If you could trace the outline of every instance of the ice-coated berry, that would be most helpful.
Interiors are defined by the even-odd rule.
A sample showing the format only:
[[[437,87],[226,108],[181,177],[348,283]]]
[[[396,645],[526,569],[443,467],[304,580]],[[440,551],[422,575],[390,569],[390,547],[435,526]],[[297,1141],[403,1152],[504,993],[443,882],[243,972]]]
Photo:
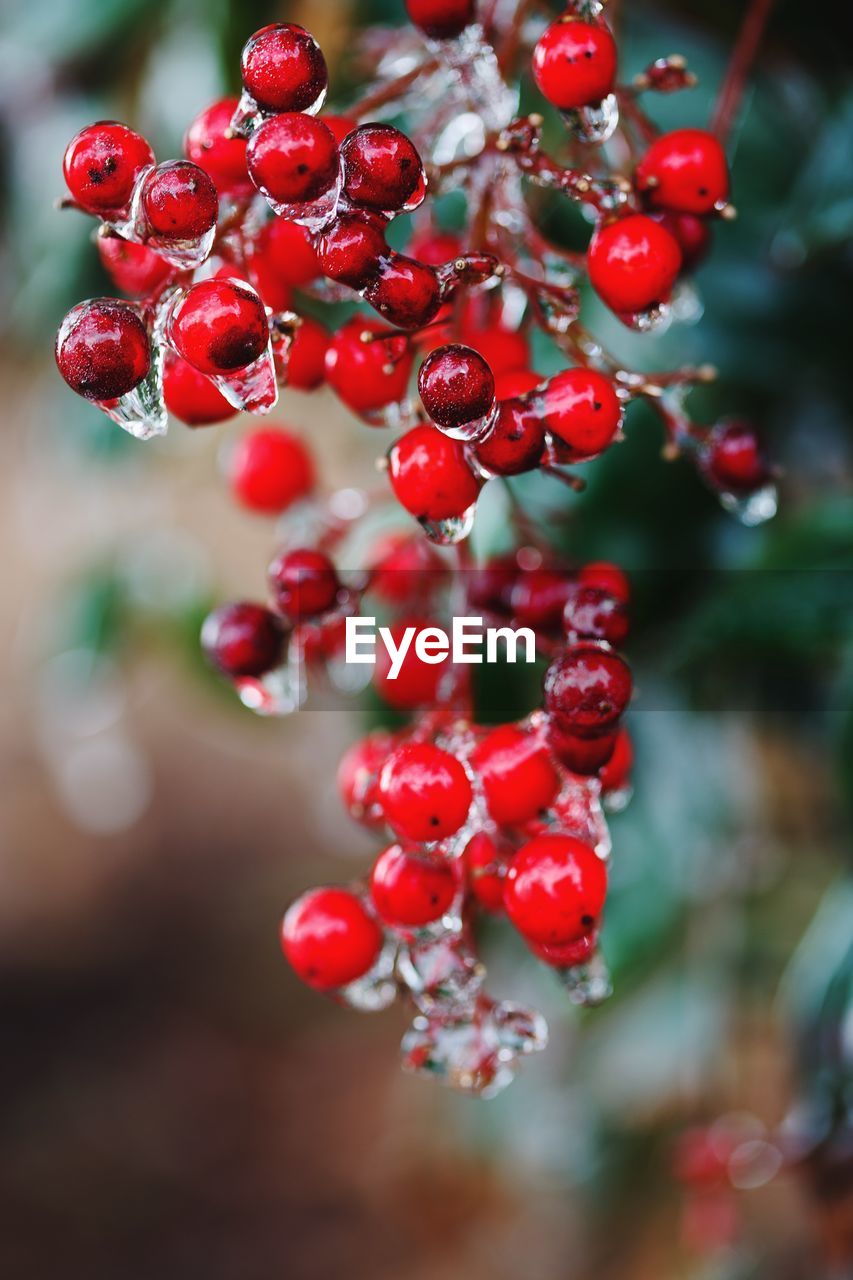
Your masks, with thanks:
[[[603,301],[619,315],[630,315],[644,312],[668,300],[681,266],[681,252],[676,240],[665,227],[651,218],[641,214],[633,214],[605,224],[592,236],[587,255],[590,282]]]
[[[340,585],[335,567],[325,553],[311,548],[298,548],[282,553],[274,559],[269,568],[268,576],[270,591],[274,605],[289,621],[294,622],[326,613],[334,606]]]
[[[380,262],[378,272],[365,289],[364,296],[371,306],[393,326],[405,330],[418,329],[430,323],[437,315],[441,305],[440,287],[435,269],[401,254],[390,252]]]
[[[231,491],[242,505],[256,512],[272,515],[279,514],[311,492],[315,482],[315,469],[310,453],[300,438],[289,432],[275,426],[248,432],[236,444],[228,460],[227,473]]]
[[[333,134],[321,120],[297,112],[286,112],[266,119],[253,134],[247,148],[247,166],[253,182],[261,192],[277,205],[297,205],[309,204],[332,191],[338,182],[339,164],[338,148]]]
[[[79,395],[92,401],[108,401],[117,399],[133,390],[148,374],[151,364],[150,342],[144,323],[130,304],[117,299],[100,298],[79,303],[65,316],[57,336],[55,350],[56,363],[64,380]]]
[[[268,282],[274,280],[286,289],[303,287],[313,282],[321,273],[315,250],[308,232],[301,225],[283,217],[275,217],[262,227],[253,245],[250,260],[250,269],[258,274],[259,280]],[[262,295],[266,297],[262,284],[257,286]]]
[[[467,886],[481,907],[495,914],[503,910],[503,881],[505,873],[505,865],[501,859],[494,841],[486,832],[477,832],[467,844],[463,853],[463,860]]]
[[[450,864],[431,861],[405,851],[398,845],[391,845],[380,854],[372,869],[370,879],[370,893],[376,911],[387,924],[400,927],[419,928],[440,919],[451,908],[456,892],[456,877]]]
[[[538,836],[520,848],[510,862],[504,886],[504,904],[508,917],[525,939],[540,945],[562,945],[581,939],[597,927],[606,897],[607,875],[605,865],[592,849],[577,838],[557,834]]]
[[[723,147],[714,135],[703,129],[679,129],[663,135],[654,141],[637,167],[636,178],[637,189],[645,194],[651,207],[686,214],[702,215],[710,213],[717,204],[726,202],[729,192],[728,165]]]
[[[294,23],[269,24],[251,36],[242,50],[241,67],[244,87],[265,112],[304,112],[321,106],[328,84],[328,73],[323,53],[315,39],[303,28]]]
[[[602,767],[599,774],[601,784],[602,794],[605,795],[622,790],[629,784],[633,765],[633,747],[629,733],[626,729],[622,728],[618,732],[612,753],[606,763]]]
[[[63,172],[71,197],[87,212],[104,216],[122,211],[130,201],[137,178],[144,169],[154,163],[153,150],[145,139],[120,122],[102,121],[83,128],[69,143],[64,155]]]
[[[480,777],[490,815],[500,825],[514,825],[531,820],[553,800],[559,788],[559,779],[546,749],[529,733],[512,724],[492,729],[478,745],[471,756],[471,766]]]
[[[743,422],[731,421],[718,423],[712,430],[703,446],[701,454],[701,465],[707,477],[718,490],[735,494],[749,494],[761,488],[771,480],[771,474],[757,434],[752,426]]]
[[[572,110],[599,103],[612,92],[616,76],[617,56],[615,41],[605,23],[585,21],[567,12],[547,28],[537,43],[533,55],[533,71],[535,82],[545,98],[560,110]]]
[[[383,258],[389,253],[385,238],[385,221],[377,215],[366,212],[343,213],[317,240],[317,255],[320,269],[326,277],[355,289],[363,289],[380,273]]]
[[[429,425],[422,425],[411,429],[392,446],[389,455],[389,477],[394,494],[403,507],[418,519],[434,522],[462,516],[477,498],[481,484],[468,463],[463,445]]]
[[[281,943],[284,955],[298,977],[308,985],[319,990],[335,990],[357,980],[372,968],[382,947],[382,932],[359,898],[349,890],[337,888],[319,888],[306,893],[290,906],[284,918],[281,931]]]
[[[599,587],[578,582],[570,586],[563,614],[563,627],[566,635],[576,639],[602,640],[617,647],[623,643],[628,633],[629,625],[628,613],[625,604],[610,592]]]
[[[405,134],[392,126],[384,124],[365,124],[350,133],[341,145],[340,152],[343,168],[343,191],[350,202],[363,208],[394,213],[416,207],[423,198],[425,179],[422,162],[414,145]]]
[[[133,297],[146,297],[158,290],[175,269],[154,250],[146,246],[128,241],[102,227],[96,241],[99,256],[103,266],[118,289]]]
[[[191,286],[177,304],[172,313],[169,325],[169,336],[180,355],[198,370],[208,375],[227,374],[247,367],[262,355],[269,341],[269,332],[266,314],[260,297],[247,283],[231,278],[212,278]]]
[[[517,398],[519,393],[513,393],[509,399],[498,394],[498,413],[491,429],[484,439],[477,441],[475,448],[478,463],[492,474],[507,476],[521,474],[537,467],[541,461],[545,444],[545,425],[537,406],[528,401]],[[517,386],[529,391],[541,381],[538,375],[509,373],[496,380],[496,393],[500,393],[504,386]]]
[[[410,21],[432,39],[440,40],[455,38],[476,19],[476,0],[405,0],[405,5]]]
[[[616,653],[591,643],[579,643],[567,649],[551,663],[546,672],[544,683],[545,707],[561,730],[582,738],[593,737],[614,730],[630,699],[632,688],[630,671],[624,660]]]
[[[383,336],[386,331],[380,326],[367,322],[363,317],[355,316],[341,327],[333,337],[326,353],[326,378],[341,400],[357,413],[375,412],[406,397],[413,360],[411,349]]]
[[[495,400],[495,380],[485,359],[473,349],[457,344],[452,344],[433,351],[422,364],[418,377],[418,387],[424,407],[434,422],[441,427],[453,429],[486,417],[492,408]]]
[[[549,380],[541,394],[541,409],[546,427],[563,447],[561,461],[582,461],[600,453],[612,443],[620,428],[622,416],[622,406],[611,379],[592,369],[579,367],[565,370]]]
[[[584,585],[596,587],[610,594],[622,603],[627,604],[630,599],[630,584],[626,573],[617,565],[607,561],[595,561],[585,564],[578,572],[578,581]]]
[[[168,412],[187,425],[194,427],[207,425],[227,420],[235,416],[238,410],[229,403],[210,379],[201,373],[175,352],[170,350],[165,355],[163,378],[163,395]]]
[[[215,226],[218,214],[218,198],[215,185],[206,172],[194,163],[184,160],[175,160],[157,166],[143,181],[141,196],[142,208],[150,230],[155,236],[168,240],[193,240],[201,237]]]
[[[237,602],[222,606],[207,616],[202,627],[201,638],[202,647],[210,662],[224,674],[233,678],[260,677],[280,664],[284,651],[285,637],[280,620],[267,608],[250,602]]]
[[[463,765],[450,753],[429,743],[406,743],[393,752],[382,768],[379,779],[378,796],[386,820],[398,836],[417,842],[434,841],[452,836],[465,822],[472,799],[471,785]]]
[[[251,193],[252,187],[246,164],[246,139],[230,135],[230,123],[238,105],[237,98],[228,97],[216,101],[196,116],[188,128],[184,138],[184,151],[186,158],[204,170],[214,183],[220,195],[242,196]]]

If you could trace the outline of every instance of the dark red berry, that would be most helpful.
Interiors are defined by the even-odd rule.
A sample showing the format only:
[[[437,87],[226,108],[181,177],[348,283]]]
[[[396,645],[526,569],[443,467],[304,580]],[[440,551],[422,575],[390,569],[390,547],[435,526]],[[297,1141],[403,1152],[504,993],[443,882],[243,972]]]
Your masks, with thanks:
[[[606,224],[595,233],[589,245],[587,260],[590,282],[603,301],[619,315],[630,315],[644,312],[668,300],[681,267],[681,252],[676,240],[664,226],[646,215],[634,214]]]
[[[490,836],[483,832],[477,832],[466,845],[463,855],[467,886],[481,907],[494,913],[503,911],[503,881],[506,867],[500,859],[496,845]]]
[[[73,138],[66,149],[63,162],[63,172],[71,197],[86,211],[104,216],[122,211],[130,201],[136,180],[144,168],[154,164],[154,154],[146,140],[123,124],[111,121],[102,121],[86,127]]]
[[[719,490],[735,494],[749,494],[761,488],[771,480],[770,470],[763,454],[758,436],[754,429],[746,422],[720,422],[712,430],[702,448],[701,463],[704,471],[711,483]]]
[[[382,261],[388,250],[385,238],[385,221],[376,214],[354,212],[341,214],[330,227],[317,239],[317,255],[322,273],[329,278],[355,289],[363,289],[380,271]]]
[[[600,561],[586,563],[579,571],[578,580],[584,585],[596,587],[610,594],[622,603],[627,604],[630,599],[630,585],[627,576],[621,568],[610,562]]]
[[[150,340],[144,324],[131,305],[118,299],[101,298],[79,303],[65,316],[57,336],[55,350],[56,363],[64,380],[78,394],[89,400],[106,401],[117,399],[134,389],[148,374],[151,364]]]
[[[111,233],[98,234],[96,242],[100,260],[116,287],[126,294],[136,297],[145,297],[157,291],[173,272],[174,268],[152,249],[147,246],[133,243]],[[106,231],[106,227],[102,227],[100,231]]]
[[[598,587],[578,582],[570,586],[563,614],[563,625],[566,635],[575,639],[602,640],[617,647],[623,643],[629,631],[629,620],[626,606],[611,593]]]
[[[615,748],[617,737],[616,731],[593,737],[582,737],[562,729],[553,719],[548,730],[548,741],[551,752],[562,765],[571,772],[584,777],[596,776],[611,758]]]
[[[622,728],[618,732],[612,754],[602,767],[599,774],[602,792],[605,795],[622,790],[629,784],[633,765],[633,748],[631,739],[626,729]]]
[[[481,483],[469,467],[462,442],[451,439],[430,425],[422,425],[412,429],[396,442],[389,453],[389,477],[394,494],[403,507],[418,519],[435,522],[462,516],[477,499]]]
[[[654,141],[638,166],[636,174],[637,189],[645,194],[651,207],[687,214],[709,214],[717,204],[726,202],[729,192],[728,165],[723,147],[713,134],[701,129],[680,129],[663,135]]]
[[[568,594],[571,588],[571,580],[565,571],[542,566],[519,572],[509,592],[509,607],[515,619],[522,624],[547,630],[559,627]]]
[[[424,408],[437,425],[453,430],[486,417],[492,409],[495,399],[495,383],[492,372],[484,358],[472,349],[458,344],[452,344],[433,351],[422,364],[418,377],[418,386]]]
[[[232,493],[243,506],[264,514],[277,515],[310,493],[315,483],[315,471],[311,456],[303,442],[295,435],[279,428],[270,427],[249,432],[238,441],[228,461],[228,480]]]
[[[355,316],[340,328],[333,337],[326,353],[326,378],[341,400],[357,413],[370,413],[402,400],[406,395],[414,357],[408,345],[401,349],[397,341],[383,336],[385,330],[369,323],[363,317]]]
[[[622,416],[622,406],[611,379],[592,369],[579,367],[565,370],[549,380],[541,394],[541,409],[546,427],[562,446],[561,460],[577,462],[593,457],[603,451],[614,439],[620,428]]]
[[[269,610],[259,604],[241,602],[223,605],[207,616],[202,627],[201,643],[208,660],[224,674],[234,678],[259,677],[278,666],[283,658],[285,638],[280,620]]]
[[[709,250],[713,238],[708,220],[693,214],[672,212],[663,210],[651,215],[666,228],[678,243],[682,256],[682,272],[691,271],[703,260]]]
[[[275,558],[269,568],[268,577],[271,595],[276,608],[292,622],[326,613],[334,606],[340,585],[336,570],[330,559],[323,552],[309,548],[299,548],[282,553]]]
[[[235,416],[238,410],[229,403],[213,383],[174,351],[167,351],[164,362],[163,385],[163,395],[168,412],[189,426],[202,426],[226,420]]]
[[[471,757],[471,766],[480,777],[490,815],[500,825],[514,825],[531,820],[553,800],[559,788],[559,779],[546,749],[529,733],[512,724],[492,729],[478,745]]]
[[[423,198],[425,179],[423,167],[419,154],[407,136],[392,126],[383,124],[365,124],[350,133],[341,146],[340,152],[343,166],[343,190],[350,202],[369,209],[394,213],[415,208]]]
[[[439,920],[451,908],[456,892],[456,878],[450,863],[431,861],[406,852],[397,845],[391,845],[380,854],[373,867],[370,878],[370,890],[373,903],[379,916],[389,925],[418,928]]]
[[[292,343],[287,360],[286,373],[286,383],[289,388],[304,391],[314,390],[323,383],[325,376],[325,361],[330,342],[330,334],[321,323],[310,317],[303,316]]]
[[[214,278],[191,285],[175,308],[170,319],[169,335],[179,353],[198,370],[208,375],[225,374],[247,367],[263,354],[269,339],[268,321],[261,299],[249,285],[234,279]]]
[[[205,171],[214,183],[220,195],[244,195],[252,193],[252,186],[246,166],[246,139],[230,135],[231,120],[238,106],[238,99],[229,97],[216,101],[199,114],[190,125],[184,137],[184,152],[187,158]]]
[[[421,328],[433,321],[441,306],[440,288],[435,269],[400,254],[391,252],[381,262],[376,278],[370,282],[364,292],[364,297],[376,311],[393,326],[406,330]]]
[[[536,83],[545,98],[562,111],[597,104],[612,92],[616,76],[617,54],[615,42],[608,28],[602,22],[586,22],[567,12],[547,28],[535,46],[532,65]]]
[[[247,42],[242,51],[241,66],[244,87],[262,109],[269,112],[305,112],[321,104],[328,85],[328,72],[322,51],[314,38],[303,28],[294,24],[271,24],[256,32]]]
[[[259,273],[260,279],[267,281],[274,279],[287,288],[301,288],[313,282],[320,274],[320,266],[309,234],[304,227],[284,217],[275,217],[262,228],[252,248],[249,268]],[[265,296],[264,289],[259,286],[259,291]]]
[[[485,439],[478,441],[475,447],[478,462],[488,471],[496,475],[516,475],[535,469],[541,461],[545,445],[545,426],[537,409],[532,405],[520,399],[500,399],[496,419]],[[516,378],[511,373],[504,378]],[[538,375],[533,375],[539,383]]]
[[[277,205],[296,206],[312,203],[335,189],[338,180],[339,170],[338,147],[333,134],[321,120],[301,113],[288,112],[266,119],[253,134],[247,148],[247,164],[252,180],[260,191]]]
[[[573,837],[560,835],[542,835],[530,841],[518,850],[510,862],[504,886],[504,905],[510,920],[525,938],[537,944],[555,945],[569,943],[589,934],[597,926],[605,901],[607,886],[607,872],[603,862],[588,845]]]
[[[439,40],[455,38],[476,19],[476,0],[405,0],[406,11],[411,22],[431,38]]]
[[[215,226],[218,214],[218,198],[216,188],[205,171],[189,161],[175,160],[157,166],[144,180],[142,188],[142,208],[151,232],[164,240],[195,240],[203,236]]]
[[[561,944],[530,944],[532,953],[546,963],[557,968],[569,968],[584,964],[593,956],[598,944],[598,933],[594,929],[573,941]]]
[[[455,833],[466,820],[472,799],[471,785],[463,766],[455,756],[430,743],[407,743],[397,748],[387,760],[380,773],[378,795],[386,820],[399,837],[421,843],[447,838]]]
[[[336,888],[318,888],[303,895],[288,909],[282,924],[281,943],[284,954],[297,976],[308,985],[318,990],[329,991],[345,986],[366,974],[374,966],[382,947],[382,932],[359,898],[348,890]]]
[[[561,730],[582,738],[592,737],[612,731],[629,703],[632,689],[630,670],[624,660],[614,652],[590,643],[573,645],[551,663],[547,670],[544,683],[545,707]]]

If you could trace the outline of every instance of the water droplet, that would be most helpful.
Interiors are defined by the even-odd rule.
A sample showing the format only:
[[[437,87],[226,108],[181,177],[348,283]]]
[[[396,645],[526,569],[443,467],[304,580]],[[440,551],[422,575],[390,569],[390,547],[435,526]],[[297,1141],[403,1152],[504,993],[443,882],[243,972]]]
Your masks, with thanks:
[[[460,517],[451,517],[441,521],[430,521],[423,519],[419,521],[428,539],[438,545],[452,545],[460,542],[469,536],[473,526],[476,510],[475,502]]]
[[[600,145],[607,141],[616,130],[619,120],[619,110],[616,95],[610,94],[599,103],[594,105],[561,112],[570,130],[580,142]]]

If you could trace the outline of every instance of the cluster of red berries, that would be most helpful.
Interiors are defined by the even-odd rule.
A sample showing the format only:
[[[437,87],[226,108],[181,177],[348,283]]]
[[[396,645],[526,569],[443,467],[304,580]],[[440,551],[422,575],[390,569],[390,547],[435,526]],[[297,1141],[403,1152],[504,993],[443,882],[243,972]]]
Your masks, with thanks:
[[[100,219],[96,240],[103,267],[124,297],[96,298],[73,307],[60,326],[55,357],[65,382],[140,439],[166,431],[168,413],[193,428],[274,408],[280,386],[311,392],[325,384],[365,423],[398,431],[384,459],[388,493],[427,533],[393,531],[353,573],[342,570],[344,539],[372,503],[364,494],[318,495],[313,455],[295,435],[276,426],[244,435],[227,459],[235,499],[253,511],[281,517],[284,546],[270,566],[268,602],[228,604],[207,618],[201,639],[208,657],[256,712],[287,714],[323,684],[354,692],[368,676],[385,702],[412,719],[404,733],[373,735],[347,753],[339,774],[344,801],[354,816],[391,836],[364,885],[310,892],[286,914],[282,945],[295,970],[309,983],[361,1008],[378,1008],[407,991],[419,1012],[403,1044],[406,1062],[475,1092],[492,1093],[509,1080],[516,1057],[545,1043],[540,1016],[486,996],[472,928],[477,910],[503,911],[536,955],[561,973],[574,1000],[594,1002],[607,992],[606,972],[596,949],[610,843],[599,803],[625,800],[632,750],[620,722],[631,695],[631,674],[617,650],[627,636],[627,582],[614,565],[594,564],[569,572],[540,548],[524,512],[513,553],[455,574],[443,546],[466,539],[485,483],[510,480],[537,469],[577,489],[584,483],[568,469],[592,460],[621,439],[627,407],[641,399],[661,419],[669,456],[686,455],[725,504],[750,524],[773,515],[776,493],[756,433],[747,422],[697,424],[685,408],[690,389],[713,374],[706,367],[653,374],[629,370],[580,323],[587,285],[620,321],[643,332],[661,323],[708,247],[712,219],[730,217],[728,168],[720,140],[700,128],[660,134],[639,103],[641,93],[680,91],[694,82],[682,58],[659,59],[625,88],[617,82],[617,48],[597,0],[575,0],[551,23],[476,0],[404,0],[423,51],[406,34],[404,72],[379,41],[374,87],[342,116],[324,111],[329,74],[318,42],[300,26],[279,22],[254,33],[242,50],[242,96],[216,101],[191,122],[182,159],[158,164],[147,141],[121,123],[92,124],[70,142],[63,166],[71,205]],[[462,600],[466,611],[509,628],[528,628],[546,665],[542,705],[521,722],[489,729],[473,722],[469,669],[427,660],[419,644]],[[542,148],[542,116],[518,116],[517,82],[526,73],[586,151],[619,133],[622,169],[564,167]],[[551,189],[582,206],[594,225],[586,252],[573,253],[548,242],[532,217],[529,184]],[[382,612],[400,659],[396,669],[380,649],[373,669],[346,662],[347,620]],[[379,317],[359,310],[331,332],[302,302],[365,302]],[[431,199],[452,190],[463,196],[469,217],[462,232],[442,227]],[[535,325],[552,341],[565,367],[548,377],[536,371],[529,334]],[[407,253],[389,246],[388,227],[399,215],[414,215]],[[408,134],[376,118],[390,108],[406,116]]]

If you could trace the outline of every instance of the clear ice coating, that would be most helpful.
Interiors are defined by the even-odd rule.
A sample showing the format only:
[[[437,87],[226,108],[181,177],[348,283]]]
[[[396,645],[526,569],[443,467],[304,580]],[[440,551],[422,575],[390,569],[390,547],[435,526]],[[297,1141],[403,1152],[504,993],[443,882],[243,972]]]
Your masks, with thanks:
[[[226,374],[211,375],[211,380],[230,404],[239,410],[259,414],[269,413],[276,405],[279,394],[272,345],[270,340],[263,354],[245,368]]]
[[[144,211],[143,196],[148,181],[157,171],[157,166],[151,165],[142,170],[136,180],[126,216],[118,220],[104,222],[106,226],[116,232],[121,238],[133,243],[146,246],[157,252],[166,262],[180,270],[193,270],[202,264],[209,256],[216,236],[216,224],[198,237],[178,240],[156,234],[151,227]]]
[[[771,483],[746,496],[723,492],[719,495],[722,506],[746,527],[755,527],[773,518],[778,509],[778,492],[775,484]]]
[[[475,502],[460,516],[438,521],[431,521],[424,519],[418,520],[427,538],[432,542],[438,545],[453,545],[466,539],[469,535],[473,526],[476,510]]]
[[[302,672],[299,664],[286,659],[281,666],[259,677],[242,677],[234,681],[240,699],[244,706],[260,715],[271,716],[281,716],[291,714],[296,711],[304,704],[307,693]]]
[[[628,327],[639,333],[662,332],[668,327],[672,319],[672,312],[668,303],[660,303],[644,311],[628,314],[620,314],[619,319]]]
[[[605,959],[597,950],[587,962],[557,971],[560,982],[572,1003],[584,1007],[595,1007],[607,1000],[611,995],[613,989],[609,971]]]
[[[487,414],[455,427],[446,427],[436,423],[437,428],[448,437],[466,442],[472,442],[484,439],[493,428],[498,418],[499,408],[496,401]]]
[[[231,135],[248,139],[263,122],[275,113],[264,111],[252,95],[245,88],[241,95],[229,126]],[[324,86],[312,103],[302,109],[302,114],[315,115],[322,109],[327,96],[328,86]]]
[[[396,943],[391,940],[387,940],[372,968],[365,974],[336,993],[336,998],[342,1003],[355,1010],[362,1012],[379,1012],[389,1007],[397,997],[398,991],[395,976]]]
[[[150,327],[149,336],[151,357],[149,370],[145,378],[134,388],[120,398],[95,402],[106,415],[136,439],[145,440],[164,435],[168,427],[168,418],[163,397],[163,375],[164,353],[162,325],[158,317]]]
[[[397,961],[397,970],[400,980],[407,988],[414,1003],[424,1012],[452,1005],[457,1008],[467,1008],[479,997],[485,977],[485,970],[465,937],[452,931],[441,935],[415,939],[401,948]]]
[[[610,94],[599,103],[575,109],[566,110],[561,113],[570,131],[578,141],[587,144],[601,145],[611,138],[619,123],[619,109],[617,100],[614,94]]]

